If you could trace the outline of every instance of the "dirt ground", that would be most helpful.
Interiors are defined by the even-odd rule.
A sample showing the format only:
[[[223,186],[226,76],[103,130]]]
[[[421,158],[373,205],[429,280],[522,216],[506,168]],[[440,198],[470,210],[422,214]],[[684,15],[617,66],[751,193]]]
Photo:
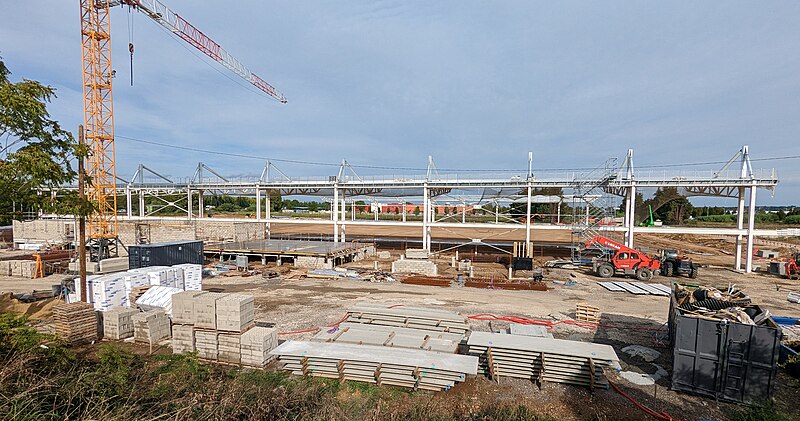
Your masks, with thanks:
[[[558,323],[551,330],[557,338],[597,342],[612,345],[620,358],[623,371],[653,374],[660,369],[671,370],[672,353],[667,344],[665,326],[668,316],[669,298],[610,292],[597,285],[598,278],[583,270],[550,269],[544,272],[549,291],[509,291],[451,287],[447,288],[354,280],[310,279],[286,279],[303,271],[290,270],[283,278],[267,279],[260,276],[222,276],[204,279],[204,289],[247,293],[256,296],[256,319],[273,324],[283,333],[330,325],[340,321],[349,306],[362,302],[392,305],[424,306],[450,309],[466,316],[487,313],[503,316],[513,315],[553,322],[573,317],[576,303],[588,303],[602,310],[601,328],[589,329]],[[526,403],[539,413],[561,419],[639,420],[648,418],[612,389],[593,392],[585,388],[548,383],[540,389],[531,382],[514,379],[501,379],[497,382],[475,377],[445,393],[446,398],[460,403],[492,400],[509,404]],[[733,245],[724,240],[710,238],[687,243],[683,237],[637,236],[642,245],[680,248],[704,266],[694,284],[722,287],[734,284],[744,289],[754,301],[775,315],[800,317],[800,305],[789,303],[786,298],[788,291],[800,291],[798,282],[778,278],[764,273],[742,274],[720,266],[731,266]],[[639,386],[619,377],[611,377],[620,387],[644,405],[682,419],[725,419],[732,405],[669,390],[671,378],[667,375],[658,380],[655,386]],[[800,420],[800,409],[795,405],[800,394],[800,383],[780,370],[775,397],[779,408]],[[52,275],[37,281],[0,276],[0,291],[17,293],[50,288],[50,284],[57,284],[64,275]],[[631,344],[638,344],[658,350],[661,354],[653,363],[625,354],[621,348]],[[476,276],[506,277],[507,270],[500,264],[476,263]],[[472,329],[480,331],[498,331],[507,327],[507,322],[470,320]],[[454,274],[448,256],[437,261],[441,272],[446,275]],[[311,337],[311,333],[281,334],[281,339],[301,339]],[[344,266],[353,268],[372,269],[374,262],[370,260]],[[382,270],[388,270],[391,260],[383,260],[378,263]],[[671,278],[655,277],[653,281],[669,285]],[[0,300],[0,311],[13,308],[5,300]],[[575,281],[575,286],[565,286],[565,281]]]

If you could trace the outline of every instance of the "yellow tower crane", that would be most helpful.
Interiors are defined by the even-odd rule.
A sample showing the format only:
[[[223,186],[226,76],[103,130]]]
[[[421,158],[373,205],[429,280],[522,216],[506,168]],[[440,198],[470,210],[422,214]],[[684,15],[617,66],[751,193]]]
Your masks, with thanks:
[[[113,6],[128,6],[144,14],[168,30],[241,77],[271,97],[283,103],[287,102],[286,98],[271,85],[249,70],[219,45],[179,15],[157,0],[80,0],[81,17],[83,93],[84,115],[83,135],[90,149],[90,154],[86,160],[86,173],[90,181],[86,192],[88,199],[94,206],[94,211],[88,218],[89,247],[92,260],[97,261],[109,257],[117,256],[118,245],[113,101],[112,88],[114,72],[112,65],[110,11]]]

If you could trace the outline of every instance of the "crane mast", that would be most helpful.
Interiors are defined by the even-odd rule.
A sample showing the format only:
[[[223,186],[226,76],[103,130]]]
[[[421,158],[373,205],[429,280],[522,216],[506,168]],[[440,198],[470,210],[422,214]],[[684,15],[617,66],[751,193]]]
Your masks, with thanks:
[[[87,197],[94,207],[92,214],[88,216],[88,232],[91,259],[95,261],[117,256],[118,242],[115,151],[114,144],[114,120],[112,87],[114,72],[112,65],[110,17],[110,10],[112,6],[127,5],[141,12],[185,41],[281,103],[287,103],[286,98],[271,85],[249,70],[217,43],[176,13],[157,0],[80,0],[82,47],[82,77],[84,113],[84,136],[91,152],[86,159],[86,173],[90,181],[87,191]]]

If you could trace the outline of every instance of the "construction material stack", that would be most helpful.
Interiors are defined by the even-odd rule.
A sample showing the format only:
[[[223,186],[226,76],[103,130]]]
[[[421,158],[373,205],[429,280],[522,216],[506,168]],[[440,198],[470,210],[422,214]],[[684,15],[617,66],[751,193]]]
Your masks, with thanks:
[[[216,308],[217,300],[228,295],[229,294],[209,292],[194,298],[194,324],[197,329],[217,329],[216,319]]]
[[[98,339],[97,324],[97,319],[95,311],[92,305],[87,303],[77,302],[78,303],[60,304],[53,307],[53,311],[56,335],[73,344],[94,341]]]
[[[216,326],[217,330],[241,333],[254,325],[255,308],[254,303],[254,297],[249,295],[235,294],[229,294],[216,300]]]
[[[172,316],[172,296],[183,291],[181,289],[172,287],[155,285],[157,286],[152,286],[139,297],[136,301],[136,305],[141,309],[145,311],[160,309],[164,311],[168,316]]]
[[[382,346],[294,341],[287,341],[271,351],[270,355],[276,356],[283,365],[283,369],[291,371],[293,374],[365,382],[380,385],[386,385],[436,391],[447,390],[457,382],[464,381],[467,375],[477,374],[478,358],[473,356],[433,352],[420,350],[393,348]]]
[[[459,333],[453,333],[437,331],[355,323],[343,322],[338,327],[319,331],[311,340],[315,342],[328,342],[375,345],[400,348],[419,349],[438,352],[455,353],[464,335]]]
[[[506,377],[529,379],[540,383],[544,381],[586,386],[593,388],[608,388],[608,382],[603,374],[605,370],[620,370],[619,360],[613,348],[607,345],[575,341],[526,336],[480,332],[472,332],[468,340],[468,354],[480,357],[480,371],[493,378]]]
[[[146,343],[150,345],[154,345],[164,339],[169,338],[171,334],[170,325],[170,321],[163,309],[154,309],[133,315],[132,318],[134,329],[134,341]]]
[[[347,311],[347,322],[356,323],[400,327],[465,334],[470,330],[467,318],[454,312],[444,310],[403,306],[389,307],[371,304],[358,304]]]
[[[202,290],[202,265],[198,264],[187,263],[173,266],[175,268],[181,269],[183,276],[184,290],[189,291],[198,291]]]
[[[194,323],[195,319],[194,312],[194,298],[206,293],[201,291],[186,291],[177,293],[172,295],[172,319],[173,323],[172,330],[172,341],[173,353],[186,353],[195,351],[195,344]]]
[[[115,308],[107,311],[103,314],[103,334],[105,338],[116,340],[121,340],[134,336],[134,330],[132,316],[139,313],[139,311],[134,309],[119,308]]]
[[[240,352],[242,365],[258,368],[264,367],[272,358],[268,353],[278,345],[277,329],[258,326],[256,326],[241,334],[241,348]]]

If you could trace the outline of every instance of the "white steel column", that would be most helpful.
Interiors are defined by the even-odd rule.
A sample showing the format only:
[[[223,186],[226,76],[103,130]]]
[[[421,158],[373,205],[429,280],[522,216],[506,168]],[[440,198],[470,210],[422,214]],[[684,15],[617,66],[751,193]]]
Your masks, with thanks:
[[[525,245],[526,253],[526,257],[532,257],[531,248],[531,205],[532,187],[529,181],[527,188],[526,214],[526,241]]]
[[[140,190],[139,193],[139,214],[140,218],[145,216],[144,191],[145,190]]]
[[[345,233],[346,229],[346,226],[344,222],[347,220],[346,215],[347,210],[346,205],[345,191],[343,190],[342,194],[341,205],[341,213],[342,211],[341,219],[342,223],[343,221],[341,228],[341,241],[342,243],[346,242],[346,237]]]
[[[749,212],[748,217],[747,242],[745,268],[746,266],[745,273],[751,273],[752,271],[754,237],[753,232],[755,223],[756,209],[756,188],[755,181],[750,189],[750,203],[748,208]]]
[[[255,190],[256,196],[256,220],[259,221],[261,220],[261,212],[262,208],[261,195],[261,191],[260,189],[257,185]]]
[[[623,225],[625,228],[629,227],[629,212],[631,205],[632,199],[630,195],[630,189],[627,193],[624,201],[625,207],[624,205],[625,212],[624,210]],[[627,236],[626,236],[624,240],[624,244],[630,248]]]
[[[203,218],[204,214],[204,204],[203,197],[204,191],[199,189],[198,194],[198,205],[199,203],[198,210],[198,214],[199,218]]]
[[[339,200],[338,199],[338,185],[334,184],[334,195],[332,203],[332,207],[331,211],[333,224],[333,232],[334,242],[337,243],[339,242],[339,233],[338,218],[339,214],[338,207]]]
[[[557,206],[557,224],[560,224],[561,208],[562,203],[562,199],[560,197],[560,199]]]
[[[423,188],[423,218],[422,247],[424,249],[429,250],[427,246],[428,242],[428,229],[429,197],[429,193],[427,184],[425,184]]]
[[[131,218],[132,214],[132,193],[130,188],[130,184],[126,187],[126,208],[127,217]]]
[[[192,218],[192,193],[191,189],[187,189],[187,218],[191,220]]]
[[[271,191],[267,190],[265,196],[265,212],[266,218],[267,220],[271,219],[271,203],[270,192]]]
[[[407,209],[406,211],[407,206],[405,202],[403,202],[401,203],[403,207],[402,210],[402,222],[406,222],[407,214]]]
[[[627,246],[631,248],[635,247],[634,239],[635,215],[635,206],[636,188],[633,183],[630,188],[630,195],[631,199],[629,204],[628,217]]]
[[[737,213],[737,227],[740,231],[744,226],[745,193],[745,188],[739,187],[739,191]],[[739,233],[736,237],[736,244],[735,257],[734,270],[738,271],[742,269],[742,255],[743,235]]]

